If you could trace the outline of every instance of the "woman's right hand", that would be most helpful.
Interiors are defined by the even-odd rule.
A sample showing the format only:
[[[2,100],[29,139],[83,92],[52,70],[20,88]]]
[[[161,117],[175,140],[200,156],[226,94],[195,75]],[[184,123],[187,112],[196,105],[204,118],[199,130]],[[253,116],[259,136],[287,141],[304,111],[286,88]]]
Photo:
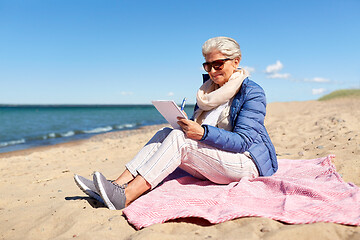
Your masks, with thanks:
[[[187,137],[196,140],[201,140],[203,136],[205,131],[203,127],[201,125],[194,121],[187,119],[179,117],[178,118],[179,121],[177,122],[180,126],[184,132]]]

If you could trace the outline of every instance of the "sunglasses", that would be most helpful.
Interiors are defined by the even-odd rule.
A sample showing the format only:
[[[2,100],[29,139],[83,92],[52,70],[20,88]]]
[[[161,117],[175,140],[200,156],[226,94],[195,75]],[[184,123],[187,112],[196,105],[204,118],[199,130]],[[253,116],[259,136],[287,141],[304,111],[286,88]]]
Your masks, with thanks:
[[[210,72],[213,67],[214,69],[215,70],[222,70],[224,67],[225,62],[229,60],[233,60],[229,58],[225,58],[227,59],[221,59],[210,62],[207,62],[203,63],[203,67],[206,72]]]

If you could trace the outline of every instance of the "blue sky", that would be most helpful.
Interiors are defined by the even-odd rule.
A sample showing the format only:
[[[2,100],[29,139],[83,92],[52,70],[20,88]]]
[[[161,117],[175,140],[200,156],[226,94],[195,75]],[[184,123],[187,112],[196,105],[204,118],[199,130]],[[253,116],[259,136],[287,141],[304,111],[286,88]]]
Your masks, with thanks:
[[[0,103],[7,104],[111,104],[148,103],[155,99],[173,99],[178,102],[185,96],[191,104],[195,102],[195,93],[201,84],[202,62],[201,46],[207,39],[217,36],[228,36],[237,40],[240,45],[243,57],[240,65],[251,70],[251,78],[265,89],[268,102],[312,100],[337,89],[360,88],[360,0],[338,0],[268,1],[264,0],[244,1],[136,1],[108,0],[103,1],[35,0],[30,1],[0,0]]]

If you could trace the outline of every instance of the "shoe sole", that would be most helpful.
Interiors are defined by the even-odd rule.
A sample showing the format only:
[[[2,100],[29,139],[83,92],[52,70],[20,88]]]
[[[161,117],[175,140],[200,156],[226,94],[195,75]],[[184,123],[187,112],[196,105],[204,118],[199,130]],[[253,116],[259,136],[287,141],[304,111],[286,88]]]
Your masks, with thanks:
[[[96,185],[101,196],[104,201],[106,206],[111,210],[117,210],[114,205],[113,205],[108,197],[102,184],[100,180],[100,174],[99,172],[95,172],[95,177],[94,181],[95,183],[95,187]]]
[[[100,195],[93,191],[84,184],[83,183],[78,177],[78,175],[75,175],[74,178],[76,185],[86,194],[90,197],[93,198],[102,203],[104,203],[104,202]]]

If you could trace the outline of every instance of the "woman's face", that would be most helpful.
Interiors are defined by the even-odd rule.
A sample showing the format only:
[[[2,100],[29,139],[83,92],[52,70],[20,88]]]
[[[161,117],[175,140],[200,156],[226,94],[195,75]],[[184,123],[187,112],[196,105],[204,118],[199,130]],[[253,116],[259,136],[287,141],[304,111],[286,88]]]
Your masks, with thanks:
[[[225,84],[229,79],[236,69],[238,68],[239,64],[239,60],[240,59],[236,58],[232,60],[225,61],[223,69],[219,70],[215,70],[214,68],[211,68],[210,72],[208,72],[212,81],[221,86]],[[216,60],[224,59],[228,58],[227,57],[217,50],[215,50],[207,54],[205,58],[206,62],[212,62]]]

